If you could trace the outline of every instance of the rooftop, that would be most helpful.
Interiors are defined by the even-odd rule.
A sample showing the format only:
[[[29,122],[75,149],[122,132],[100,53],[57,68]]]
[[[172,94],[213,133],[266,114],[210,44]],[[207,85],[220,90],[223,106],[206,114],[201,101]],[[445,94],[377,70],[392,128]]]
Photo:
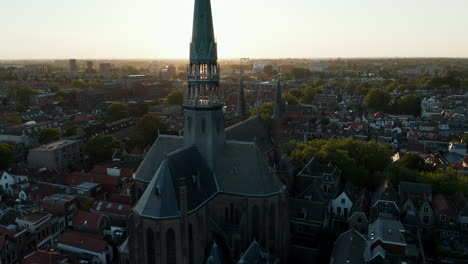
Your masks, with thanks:
[[[46,145],[41,145],[41,146],[34,149],[31,151],[51,151],[62,148],[66,146],[71,145],[77,142],[76,140],[60,140],[48,144]]]
[[[36,211],[37,212],[33,212],[27,215],[22,218],[21,219],[21,220],[31,222],[37,222],[43,219],[44,218],[48,217],[50,214],[44,212]]]

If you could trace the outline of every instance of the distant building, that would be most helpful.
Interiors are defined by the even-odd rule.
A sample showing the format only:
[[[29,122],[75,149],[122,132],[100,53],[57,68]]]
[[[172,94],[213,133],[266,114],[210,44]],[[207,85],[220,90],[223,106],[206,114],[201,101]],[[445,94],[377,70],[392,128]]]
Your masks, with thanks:
[[[95,70],[94,69],[93,61],[87,61],[86,64],[86,72],[91,73]]]
[[[33,168],[46,168],[52,170],[66,171],[69,167],[82,164],[83,156],[83,143],[78,140],[60,140],[52,143],[35,148],[30,151],[28,157],[28,165]]]
[[[77,60],[75,59],[70,59],[69,62],[69,72],[78,72]]]
[[[111,68],[111,64],[109,63],[100,63],[99,66],[99,72],[103,73],[110,72]]]

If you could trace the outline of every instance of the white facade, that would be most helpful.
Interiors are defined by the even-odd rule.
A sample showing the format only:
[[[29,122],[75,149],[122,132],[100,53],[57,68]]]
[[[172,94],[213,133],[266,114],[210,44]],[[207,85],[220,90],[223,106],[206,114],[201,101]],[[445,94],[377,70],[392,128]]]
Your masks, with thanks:
[[[342,192],[339,196],[332,200],[332,212],[334,216],[348,218],[350,215],[351,210],[353,205],[353,203],[346,193]]]
[[[9,194],[7,195],[13,196],[14,194],[13,186],[18,183],[28,182],[28,176],[14,175],[7,173],[8,172],[3,172],[3,173],[0,177],[0,185],[4,193]]]
[[[102,264],[112,263],[113,256],[112,252],[112,248],[108,245],[105,252],[96,252],[84,249],[71,246],[70,246],[66,244],[58,243],[57,247],[61,250],[68,252],[79,254],[85,254],[95,256],[100,262]],[[109,261],[106,260],[109,259]]]

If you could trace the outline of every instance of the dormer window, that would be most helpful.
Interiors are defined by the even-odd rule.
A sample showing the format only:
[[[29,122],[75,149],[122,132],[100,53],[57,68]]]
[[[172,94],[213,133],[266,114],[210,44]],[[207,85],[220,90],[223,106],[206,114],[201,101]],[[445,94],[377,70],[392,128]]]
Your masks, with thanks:
[[[446,215],[440,215],[440,221],[445,222],[446,220]]]

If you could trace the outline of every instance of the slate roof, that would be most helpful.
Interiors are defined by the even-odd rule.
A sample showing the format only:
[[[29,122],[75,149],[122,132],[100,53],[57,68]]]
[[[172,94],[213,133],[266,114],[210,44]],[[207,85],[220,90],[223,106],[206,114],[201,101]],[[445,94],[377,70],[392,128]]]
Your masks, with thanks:
[[[211,5],[210,0],[196,0],[195,3],[194,14],[192,39],[191,43],[190,58],[191,61],[217,61],[217,46],[215,41]]]
[[[220,246],[219,247],[215,241],[212,246],[209,254],[205,263],[206,264],[225,264],[229,263],[227,260],[222,248]]]
[[[404,228],[400,221],[382,218],[378,218],[375,222],[369,225],[369,232],[368,232],[371,244],[376,242],[376,241],[380,240],[384,243],[390,244],[394,244],[406,246],[407,245],[403,234],[404,232]]]
[[[380,200],[383,201],[392,201],[396,203],[398,205],[399,200],[399,196],[395,189],[394,189],[392,184],[387,180],[382,184],[374,195],[373,204],[375,205],[376,202]]]
[[[149,183],[159,168],[162,162],[165,158],[165,155],[173,152],[183,147],[183,137],[174,136],[166,135],[160,135],[156,140],[152,146],[150,150],[141,164],[135,174],[135,179],[142,182]]]
[[[221,192],[244,195],[259,196],[268,195],[280,192],[285,187],[269,168],[265,160],[264,154],[256,144],[252,142],[245,142],[227,141],[222,155],[216,160],[215,167],[215,175]]]
[[[350,229],[340,235],[334,244],[332,255],[330,263],[335,264],[345,264],[349,263],[362,264],[366,263],[366,259],[365,255],[366,251],[366,245],[367,241],[366,238],[354,229]]]
[[[400,194],[409,193],[411,194],[426,195],[426,197],[431,197],[432,195],[432,185],[428,184],[418,183],[406,182],[402,181],[401,183],[400,181]]]
[[[327,209],[327,204],[325,203],[306,200],[301,199],[297,199],[291,198],[293,199],[289,199],[289,216],[292,218],[308,221],[319,222],[323,222],[324,220]]]
[[[370,209],[369,204],[366,198],[365,194],[362,194],[354,204],[353,202],[353,206],[351,210],[351,215],[358,212],[363,213],[365,214],[367,218],[369,217],[369,213]]]
[[[238,264],[260,264],[273,263],[271,264],[279,263],[279,260],[274,258],[259,245],[256,240],[254,240],[244,254],[242,254],[238,262]]]
[[[259,116],[255,116],[225,129],[226,140],[230,140],[251,142],[255,142],[260,149],[265,154],[271,151],[275,146],[269,134],[267,129]]]
[[[99,253],[105,252],[106,248],[108,244],[106,241],[92,237],[82,232],[70,231],[66,231],[68,232],[62,233],[59,237],[58,242],[59,244],[68,245],[68,246],[87,250]]]
[[[184,181],[187,188],[187,209],[189,212],[195,209],[215,194],[218,190],[214,176],[203,158],[195,146],[191,146],[168,155],[161,165],[139,201],[134,207],[134,211],[141,215],[154,218],[176,217],[180,216],[179,199],[179,188],[183,183],[179,177],[185,177]]]

